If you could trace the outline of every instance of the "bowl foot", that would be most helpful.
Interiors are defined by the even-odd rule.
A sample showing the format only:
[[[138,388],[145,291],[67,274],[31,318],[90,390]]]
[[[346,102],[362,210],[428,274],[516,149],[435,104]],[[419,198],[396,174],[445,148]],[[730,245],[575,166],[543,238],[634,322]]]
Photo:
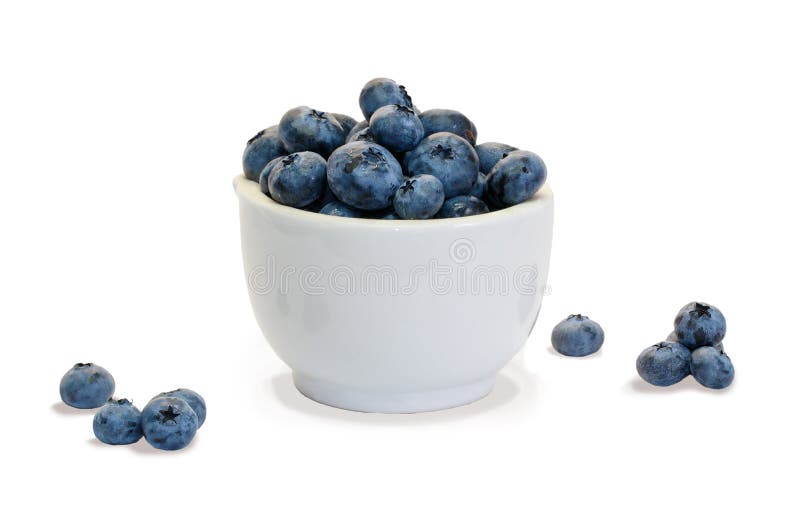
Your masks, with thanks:
[[[293,379],[295,386],[301,394],[317,402],[334,407],[354,411],[376,413],[414,413],[440,410],[469,404],[482,398],[491,393],[495,380],[495,376],[469,384],[448,388],[415,392],[382,392],[350,388],[334,383],[323,381],[294,372]]]

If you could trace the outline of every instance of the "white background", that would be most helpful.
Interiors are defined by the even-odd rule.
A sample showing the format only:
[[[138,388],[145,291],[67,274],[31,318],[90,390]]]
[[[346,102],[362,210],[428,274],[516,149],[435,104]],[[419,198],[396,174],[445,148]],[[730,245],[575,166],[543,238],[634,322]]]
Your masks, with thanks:
[[[333,2],[221,3],[213,9],[197,2],[21,2],[1,7],[0,172],[2,413],[0,528],[7,530],[554,530],[797,529],[798,459],[797,243],[800,124],[797,17],[787,2],[560,2],[532,5],[494,2]],[[547,163],[557,206],[549,295],[530,339],[483,402],[449,411],[407,416],[368,415],[335,410],[305,400],[292,388],[288,369],[271,353],[250,312],[240,261],[237,204],[231,185],[246,140],[291,107],[304,104],[358,116],[357,94],[365,81],[383,75],[405,83],[419,108],[459,108],[478,125],[479,141],[503,141],[538,152]],[[200,391],[208,401],[209,419],[189,449],[175,453],[153,452],[143,441],[131,447],[102,446],[92,439],[91,414],[59,407],[58,379],[76,361],[94,361],[113,371],[118,393],[142,405],[157,392],[183,385]],[[732,388],[722,392],[705,391],[690,378],[671,389],[653,389],[637,379],[634,359],[643,348],[666,337],[677,309],[696,298],[720,306],[729,321],[725,345],[738,371]],[[584,359],[559,357],[549,349],[549,329],[567,314],[584,312],[604,325],[607,341],[600,354]]]

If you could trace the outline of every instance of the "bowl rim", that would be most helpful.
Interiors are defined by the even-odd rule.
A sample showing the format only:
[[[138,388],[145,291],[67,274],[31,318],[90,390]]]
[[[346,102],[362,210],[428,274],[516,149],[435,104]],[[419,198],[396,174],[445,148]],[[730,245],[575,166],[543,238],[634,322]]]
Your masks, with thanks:
[[[338,224],[353,226],[403,230],[425,226],[452,227],[459,227],[497,223],[507,221],[512,218],[524,217],[545,209],[553,204],[553,193],[547,182],[531,198],[519,204],[488,213],[466,217],[450,218],[438,218],[422,220],[393,220],[362,218],[354,218],[326,215],[280,204],[261,192],[259,183],[249,180],[242,173],[233,177],[233,187],[238,197],[263,210],[272,212],[287,218],[293,218],[300,222],[320,222],[327,226]]]

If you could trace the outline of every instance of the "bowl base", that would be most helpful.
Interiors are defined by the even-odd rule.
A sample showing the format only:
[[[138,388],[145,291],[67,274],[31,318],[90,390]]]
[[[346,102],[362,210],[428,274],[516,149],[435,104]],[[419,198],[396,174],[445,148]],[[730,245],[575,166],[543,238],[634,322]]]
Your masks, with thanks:
[[[415,413],[439,410],[465,405],[481,399],[490,393],[494,385],[495,376],[465,385],[441,389],[416,392],[379,392],[349,388],[333,383],[319,380],[293,371],[293,381],[298,391],[305,396],[319,403],[347,410],[372,413]]]

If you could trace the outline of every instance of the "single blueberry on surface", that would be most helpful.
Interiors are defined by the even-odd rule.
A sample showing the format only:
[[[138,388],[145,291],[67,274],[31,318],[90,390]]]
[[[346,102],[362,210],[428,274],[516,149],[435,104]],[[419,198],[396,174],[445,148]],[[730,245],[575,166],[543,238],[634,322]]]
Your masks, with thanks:
[[[722,313],[714,306],[699,302],[693,302],[684,306],[677,315],[674,322],[674,330],[679,341],[690,349],[706,346],[712,346],[721,342],[726,332],[726,320]]]
[[[383,209],[391,205],[396,191],[403,182],[402,168],[395,158],[386,148],[374,143],[363,141],[356,141],[344,145],[332,153],[328,160],[327,171],[328,184],[334,194],[342,201],[352,207],[365,210]]]
[[[445,201],[436,216],[438,218],[453,218],[470,216],[488,213],[489,208],[481,199],[467,195],[451,197]]]
[[[541,158],[534,153],[522,150],[516,150],[499,160],[488,175],[486,196],[491,197],[493,203],[497,203],[506,206],[516,205],[529,199],[540,189],[545,182],[547,174],[546,168]]]
[[[167,392],[163,392],[157,395],[155,398],[166,397],[176,397],[182,399],[187,402],[197,415],[198,419],[198,428],[203,425],[206,418],[207,407],[205,401],[201,395],[192,390],[184,388],[180,388]]]
[[[327,177],[326,161],[322,156],[313,152],[308,151],[290,154],[284,157],[277,163],[268,176],[268,189],[271,197],[276,201],[282,204],[300,208],[310,204],[321,196],[325,189]]]
[[[313,109],[306,106],[300,106],[287,111],[280,120],[278,127],[279,135],[284,147],[289,153],[311,151],[327,157],[330,153],[345,142],[346,134],[338,120],[331,114]]]
[[[342,127],[346,135],[349,133],[358,122],[354,118],[344,114],[338,113],[329,113],[334,116]]]
[[[354,218],[360,218],[361,214],[359,211],[340,201],[332,201],[322,207],[319,212],[321,214],[343,217]]]
[[[60,395],[63,402],[68,405],[76,408],[85,409],[97,408],[103,406],[113,394],[115,389],[115,380],[107,370],[92,363],[77,363],[62,378],[60,382]]]
[[[404,181],[395,194],[393,203],[395,212],[401,219],[427,219],[433,217],[440,209],[444,201],[444,189],[439,179],[434,176],[425,174],[419,174]]]
[[[412,150],[406,153],[404,163],[409,175],[428,174],[436,176],[442,182],[446,198],[467,194],[471,189],[478,176],[478,158],[472,146],[463,138],[452,133],[442,132],[433,134],[425,138]]]
[[[351,129],[346,138],[346,144],[354,140],[354,136],[365,129],[369,127],[369,120],[364,120],[359,122]]]
[[[734,378],[734,367],[728,355],[718,348],[711,346],[705,346],[698,348],[691,352],[690,365],[690,371],[697,381],[703,386],[714,389],[722,389],[728,387],[732,382]]]
[[[109,399],[94,416],[93,423],[93,430],[97,439],[104,443],[112,445],[125,445],[135,443],[142,437],[141,420],[141,412],[127,399]]]
[[[395,104],[413,108],[413,103],[404,86],[398,84],[393,80],[386,78],[376,78],[366,83],[361,92],[359,98],[359,105],[366,119],[369,120],[374,112],[381,107],[388,105]]]
[[[475,146],[475,150],[478,155],[480,163],[480,171],[488,175],[500,159],[504,159],[510,153],[518,149],[506,144],[495,142],[486,142]]]
[[[636,363],[637,373],[648,383],[658,386],[669,386],[680,381],[690,373],[690,364],[691,352],[682,343],[665,341],[646,348],[638,357]]]
[[[150,401],[142,411],[141,425],[144,436],[150,445],[160,450],[178,450],[186,447],[193,440],[198,428],[198,418],[196,413],[185,400],[175,397],[157,397]]]
[[[420,114],[420,119],[424,129],[425,136],[440,132],[447,132],[455,134],[467,140],[470,144],[474,146],[477,138],[477,130],[473,122],[460,112],[454,110],[444,109],[431,109],[425,111]]]
[[[268,162],[275,158],[286,154],[287,153],[279,137],[278,130],[278,126],[274,125],[259,132],[248,141],[243,154],[242,161],[244,174],[247,179],[258,182],[262,170]]]
[[[485,194],[488,176],[482,172],[478,172],[478,176],[469,192],[469,195],[479,198],[482,198]]]
[[[604,332],[600,325],[585,315],[577,314],[568,317],[557,324],[554,328],[551,335],[551,342],[554,349],[565,356],[582,357],[597,352],[601,347],[604,341]]]
[[[380,107],[373,113],[369,123],[369,130],[377,143],[395,152],[405,152],[417,146],[424,136],[423,124],[411,108],[395,104]]]

